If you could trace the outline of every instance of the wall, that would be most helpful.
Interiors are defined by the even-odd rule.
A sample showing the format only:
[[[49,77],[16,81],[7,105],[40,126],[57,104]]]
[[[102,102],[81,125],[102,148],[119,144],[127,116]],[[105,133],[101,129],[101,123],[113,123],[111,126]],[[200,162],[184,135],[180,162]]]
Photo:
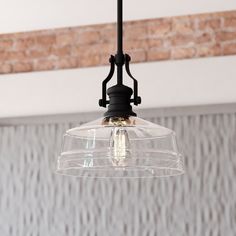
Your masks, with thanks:
[[[236,55],[236,11],[211,13],[174,17],[170,17],[126,22],[124,26],[124,49],[126,53],[131,54],[132,58],[132,62],[146,62],[166,60],[186,59],[204,57],[232,55]],[[6,34],[0,35],[0,74],[40,71],[47,70],[58,70],[63,69],[107,65],[110,54],[116,51],[116,24],[89,25],[87,26],[45,30],[20,33]]]
[[[23,0],[19,1],[9,0],[4,2],[4,8],[1,9],[0,22],[7,22],[7,24],[0,24],[0,32],[3,33],[22,32],[36,30],[85,25],[112,22],[116,21],[116,1],[104,0],[98,4],[95,0],[88,0],[84,1],[80,0],[50,0],[52,1],[42,0],[39,2],[33,2],[30,0]],[[158,0],[149,0],[148,3],[144,1],[128,0],[130,1],[124,1],[124,16],[125,20],[137,20],[141,19],[161,17],[211,12],[224,11],[236,9],[236,2],[233,0],[220,0],[216,1],[208,0],[201,1],[189,0],[182,0],[180,4],[179,1],[169,0],[164,1]]]
[[[132,62],[141,62],[132,66],[131,69],[134,76],[138,79],[143,100],[142,108],[208,104],[231,103],[236,101],[235,88],[236,44],[235,38],[236,32],[236,14],[233,10],[219,12],[173,17],[153,18],[146,20],[138,20],[126,22],[124,43],[126,50],[133,58]],[[98,110],[97,101],[101,95],[101,81],[107,76],[109,68],[107,66],[110,53],[115,53],[115,25],[111,23],[72,27],[27,32],[0,34],[0,73],[2,73],[0,83],[0,117],[10,117],[84,112]],[[80,98],[87,98],[90,90],[89,99],[85,102]],[[157,98],[149,95],[158,94]],[[129,80],[125,80],[129,86]]]
[[[154,236],[158,235],[171,236],[217,236],[221,235],[232,236],[236,235],[236,217],[235,213],[236,201],[236,186],[234,182],[236,175],[235,149],[236,131],[236,121],[235,106],[226,105],[211,107],[199,107],[188,109],[159,110],[142,111],[143,116],[154,122],[164,125],[175,130],[178,134],[180,143],[184,150],[186,163],[186,174],[180,177],[148,180],[83,180],[55,175],[53,173],[55,157],[60,147],[61,136],[64,131],[75,124],[64,120],[76,120],[80,123],[94,118],[93,115],[76,116],[71,119],[65,117],[57,119],[57,123],[50,123],[55,117],[42,125],[43,118],[38,118],[38,124],[30,122],[32,118],[15,121],[10,125],[11,120],[2,120],[1,124],[7,121],[10,126],[2,126],[0,130],[0,164],[1,168],[0,177],[0,235],[9,236],[37,236],[42,235],[73,236],[77,235],[118,236],[124,235],[131,236]]]
[[[125,27],[125,48],[132,58],[132,62],[140,62],[131,66],[132,73],[139,82],[140,94],[143,99],[142,108],[231,103],[236,101],[235,87],[236,45],[235,37],[236,33],[236,14],[234,9],[233,11],[210,13],[173,17],[153,18],[146,20],[138,20],[126,22]],[[6,34],[0,35],[0,100],[0,117],[11,117],[85,112],[95,111],[99,109],[97,102],[101,97],[101,83],[108,74],[108,59],[111,53],[115,53],[115,25],[111,23],[35,31]],[[125,83],[131,86],[131,80],[125,79]]]

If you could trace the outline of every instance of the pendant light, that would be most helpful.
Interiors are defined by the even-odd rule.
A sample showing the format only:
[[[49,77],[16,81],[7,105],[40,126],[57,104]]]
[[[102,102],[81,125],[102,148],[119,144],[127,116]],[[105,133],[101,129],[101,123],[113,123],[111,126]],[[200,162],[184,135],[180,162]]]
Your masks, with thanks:
[[[80,177],[109,178],[134,178],[157,177],[178,175],[184,173],[183,157],[178,149],[175,132],[169,129],[147,121],[137,117],[132,108],[131,103],[137,106],[141,103],[141,99],[138,95],[138,82],[132,75],[129,68],[129,64],[131,59],[129,55],[123,53],[123,0],[117,0],[118,4],[117,44],[118,48],[116,56],[110,56],[110,72],[106,79],[102,82],[102,97],[99,101],[100,106],[108,109],[103,118],[94,121],[69,130],[64,135],[61,153],[58,159],[56,172],[60,174]],[[128,75],[133,81],[133,89],[123,84],[123,66]],[[107,89],[107,84],[112,78],[116,67],[117,69],[117,84]],[[106,99],[108,94],[109,100]]]

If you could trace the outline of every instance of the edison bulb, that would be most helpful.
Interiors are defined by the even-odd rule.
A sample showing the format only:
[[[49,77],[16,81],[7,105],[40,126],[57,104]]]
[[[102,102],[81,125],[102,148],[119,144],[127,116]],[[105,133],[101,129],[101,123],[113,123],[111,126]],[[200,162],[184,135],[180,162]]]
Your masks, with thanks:
[[[110,118],[105,118],[103,121],[103,125],[107,126],[112,127],[112,130],[110,135],[109,146],[109,155],[111,159],[112,165],[118,167],[124,167],[128,165],[131,157],[131,153],[130,150],[131,150],[129,137],[128,134],[127,127],[129,127],[133,126],[132,122],[131,121],[128,117],[112,117]]]
[[[111,133],[110,142],[110,154],[113,166],[122,167],[123,167],[127,166],[128,162],[131,157],[130,152],[130,143],[127,130],[125,128],[121,127],[114,127]]]

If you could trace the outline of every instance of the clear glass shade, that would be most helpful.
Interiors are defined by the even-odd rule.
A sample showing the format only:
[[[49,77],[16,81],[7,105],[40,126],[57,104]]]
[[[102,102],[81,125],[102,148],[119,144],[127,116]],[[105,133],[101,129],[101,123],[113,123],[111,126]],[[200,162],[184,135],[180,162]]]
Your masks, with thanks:
[[[131,117],[127,118],[102,118],[97,120],[69,130],[65,133],[63,141],[61,153],[57,162],[57,173],[81,177],[88,177],[101,178],[105,177],[114,178],[134,178],[157,177],[178,175],[184,173],[183,158],[178,149],[175,133],[171,130],[155,124],[136,117]]]

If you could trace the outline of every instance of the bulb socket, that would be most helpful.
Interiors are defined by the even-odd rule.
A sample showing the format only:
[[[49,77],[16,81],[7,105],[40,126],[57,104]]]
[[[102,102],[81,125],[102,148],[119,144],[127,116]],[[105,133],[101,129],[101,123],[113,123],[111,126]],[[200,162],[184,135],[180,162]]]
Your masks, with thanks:
[[[122,84],[120,85],[116,85],[112,87],[111,87],[107,90],[107,94],[109,97],[109,102],[108,111],[103,115],[107,118],[112,117],[121,117],[138,116],[132,110],[132,106],[130,105],[131,101],[131,97],[133,93],[133,90],[129,87],[126,86]]]

